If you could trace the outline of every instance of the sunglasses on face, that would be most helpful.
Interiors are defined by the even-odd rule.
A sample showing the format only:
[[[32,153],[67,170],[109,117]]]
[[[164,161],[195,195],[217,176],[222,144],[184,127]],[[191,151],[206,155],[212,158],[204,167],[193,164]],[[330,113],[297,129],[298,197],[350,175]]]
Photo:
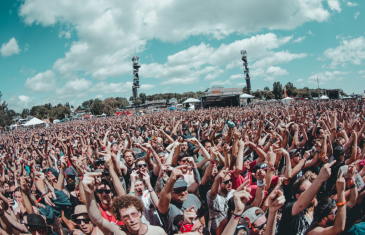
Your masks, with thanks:
[[[131,219],[132,218],[137,218],[139,215],[139,213],[133,213],[130,215],[123,216],[123,220],[127,221]]]
[[[138,166],[137,164],[138,168],[147,167],[147,164],[138,164]]]
[[[97,161],[96,166],[105,165],[105,162],[98,162]]]
[[[77,224],[81,224],[81,222],[85,222],[83,223],[86,224],[90,222],[90,218],[83,218],[81,219],[75,219],[75,223]]]
[[[231,182],[232,182],[232,177],[231,179],[221,182],[226,185]]]
[[[107,195],[108,194],[112,191],[111,190],[105,189],[99,189],[96,191],[100,194],[103,194],[104,191]]]
[[[173,193],[177,194],[181,194],[183,192],[187,191],[187,187],[183,187],[185,188],[181,188],[179,189],[173,190]]]

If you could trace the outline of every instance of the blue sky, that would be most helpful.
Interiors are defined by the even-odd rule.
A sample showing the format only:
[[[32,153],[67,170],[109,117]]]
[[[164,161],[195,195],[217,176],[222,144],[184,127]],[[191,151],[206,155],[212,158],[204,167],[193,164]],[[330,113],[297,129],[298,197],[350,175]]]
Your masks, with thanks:
[[[343,0],[232,0],[228,1],[158,0],[145,1],[99,0],[26,0],[20,1],[2,0],[0,4],[0,55],[1,91],[10,108],[20,112],[24,108],[46,103],[55,104],[69,102],[75,106],[88,99],[131,96],[132,76],[132,57],[138,54],[141,63],[140,76],[141,92],[148,94],[171,92],[203,91],[214,85],[221,85],[225,87],[245,87],[240,50],[246,49],[247,53],[253,90],[271,87],[273,82],[280,81],[283,85],[290,81],[298,88],[306,87],[317,88],[317,75],[322,88],[341,88],[347,93],[363,93],[365,74],[365,23],[364,0],[347,1]]]

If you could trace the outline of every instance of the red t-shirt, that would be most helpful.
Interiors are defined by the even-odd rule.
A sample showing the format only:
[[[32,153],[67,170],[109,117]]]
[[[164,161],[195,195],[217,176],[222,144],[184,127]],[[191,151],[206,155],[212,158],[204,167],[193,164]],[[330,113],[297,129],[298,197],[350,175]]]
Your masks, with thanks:
[[[242,174],[239,174],[238,177],[235,177],[234,175],[234,171],[235,170],[231,171],[232,184],[232,188],[236,190],[241,184],[248,180],[249,180],[249,182],[248,186],[252,184],[252,174],[251,174],[255,165],[256,165],[256,160],[249,163],[250,167],[250,169]]]
[[[110,222],[118,225],[123,225],[125,224],[121,221],[117,221],[115,217],[113,216],[115,215],[108,215],[106,211],[104,211],[101,205],[101,203],[99,203],[99,207],[103,218],[104,218]]]

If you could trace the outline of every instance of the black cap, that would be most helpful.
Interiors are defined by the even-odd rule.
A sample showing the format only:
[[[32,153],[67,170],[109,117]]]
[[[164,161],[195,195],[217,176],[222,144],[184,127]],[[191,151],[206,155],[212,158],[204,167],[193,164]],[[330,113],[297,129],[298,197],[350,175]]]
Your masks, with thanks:
[[[345,149],[340,146],[336,146],[338,147],[335,147],[333,151],[333,155],[336,160],[338,160],[340,157],[341,156],[345,153],[346,149]]]
[[[253,172],[256,173],[258,169],[259,170],[260,169],[264,170],[269,168],[269,167],[265,162],[261,162],[257,164],[254,166]]]
[[[186,181],[181,177],[174,183],[173,189],[181,188],[183,187],[187,187],[188,185]]]
[[[35,226],[39,227],[46,228],[46,224],[45,221],[42,216],[38,214],[33,213],[28,215],[27,216],[27,224],[25,225],[30,226]]]

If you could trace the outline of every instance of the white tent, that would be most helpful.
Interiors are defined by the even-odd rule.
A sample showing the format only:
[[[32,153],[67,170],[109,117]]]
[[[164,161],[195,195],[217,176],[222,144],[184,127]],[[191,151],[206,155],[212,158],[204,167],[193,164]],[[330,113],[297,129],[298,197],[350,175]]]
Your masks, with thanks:
[[[240,97],[242,99],[254,98],[254,96],[247,94],[243,93],[245,94],[241,94]]]
[[[289,104],[293,102],[295,100],[293,98],[287,97],[283,99],[282,98],[282,103],[285,104]]]
[[[183,102],[183,104],[190,103],[195,103],[202,102],[200,100],[193,98],[189,98]]]
[[[321,100],[328,100],[330,98],[328,96],[324,95],[319,98]]]
[[[32,126],[42,124],[46,124],[45,122],[37,118],[34,118],[32,119],[23,125],[26,126]]]

